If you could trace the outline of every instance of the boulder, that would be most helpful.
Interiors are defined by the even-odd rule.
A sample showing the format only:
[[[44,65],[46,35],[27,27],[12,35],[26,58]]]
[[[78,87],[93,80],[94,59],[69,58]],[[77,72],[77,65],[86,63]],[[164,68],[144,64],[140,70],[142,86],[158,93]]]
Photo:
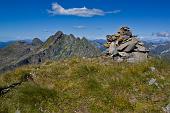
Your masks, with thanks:
[[[143,61],[147,59],[148,59],[148,54],[147,53],[137,52],[132,52],[131,55],[131,57],[126,60],[129,62],[135,62],[133,63]]]
[[[141,52],[148,52],[148,51],[145,47],[140,45],[141,44],[137,44],[136,46],[138,51]]]
[[[117,47],[117,50],[120,51],[130,52],[131,51],[135,48],[135,45],[139,42],[137,40],[132,38],[132,39],[127,42],[124,43]]]
[[[122,57],[129,57],[131,55],[129,53],[123,52],[119,52],[118,54]]]
[[[135,49],[135,46],[137,42],[133,42],[131,43],[125,48],[124,52],[130,52]]]
[[[125,49],[129,44],[130,43],[126,43],[122,44],[118,47],[117,48],[118,51],[123,51],[123,49]]]
[[[110,45],[109,50],[109,54],[116,55],[118,53],[116,47],[116,45],[113,41]]]

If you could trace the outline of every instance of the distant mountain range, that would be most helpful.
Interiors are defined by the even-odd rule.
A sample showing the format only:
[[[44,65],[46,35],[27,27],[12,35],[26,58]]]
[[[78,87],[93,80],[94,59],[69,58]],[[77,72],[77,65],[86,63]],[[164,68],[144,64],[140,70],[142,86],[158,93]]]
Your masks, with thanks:
[[[60,31],[55,34],[51,36],[44,42],[43,43],[40,39],[36,38],[31,41],[30,40],[14,41],[4,42],[0,42],[0,64],[1,62],[0,68],[0,72],[1,72],[12,69],[16,67],[28,64],[38,64],[43,62],[48,59],[56,60],[59,59],[66,58],[74,56],[83,57],[93,57],[100,56],[102,52],[106,50],[103,45],[107,41],[103,39],[89,40],[85,38],[80,39],[71,34],[67,35]],[[149,50],[150,48],[150,55],[153,56],[161,57],[170,59],[170,42],[148,42],[144,41],[145,45]]]
[[[4,48],[19,41],[25,42],[29,44],[33,43],[32,42],[32,40],[28,39],[24,39],[26,40],[16,40],[3,42],[0,42],[0,48]]]
[[[144,41],[146,47],[150,49],[150,54],[153,56],[166,57],[167,59],[170,55],[170,41],[165,41],[166,40],[162,41],[152,41],[154,42],[148,41]],[[92,45],[93,45],[100,49],[102,51],[106,50],[105,49],[103,45],[105,42],[106,44],[106,40],[102,39],[97,39],[95,40],[90,40],[88,41],[92,43]],[[7,42],[0,42],[0,47],[1,49],[6,47],[19,41],[9,41]],[[21,42],[25,42],[26,44],[30,44],[33,42],[30,40],[24,40]],[[35,38],[33,41],[35,41],[32,43],[34,43],[38,40],[34,40],[38,38]],[[40,41],[41,44],[44,42]]]
[[[85,38],[79,39],[81,38],[76,38],[73,34],[67,35],[60,31],[55,34],[51,36],[44,42],[37,38],[33,39],[33,40],[31,43],[26,41],[17,41],[11,44],[9,44],[0,49],[0,64],[1,62],[0,68],[0,72],[4,72],[4,71],[13,69],[20,66],[30,64],[38,64],[43,62],[46,60],[53,60],[62,59],[75,56],[80,57],[88,57],[88,58],[100,56],[101,52],[98,48]]]
[[[153,43],[151,42],[147,43],[149,42],[145,42],[145,45],[150,49],[150,53],[152,56],[156,56],[170,59],[170,41],[166,41],[168,42],[157,43]]]

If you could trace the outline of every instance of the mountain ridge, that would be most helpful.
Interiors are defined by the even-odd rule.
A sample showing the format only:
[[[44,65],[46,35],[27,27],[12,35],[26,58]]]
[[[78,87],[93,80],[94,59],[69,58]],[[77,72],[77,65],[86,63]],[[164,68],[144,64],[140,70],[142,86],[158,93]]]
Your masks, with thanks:
[[[80,57],[96,57],[100,55],[102,53],[101,52],[98,48],[93,45],[85,38],[79,39],[81,38],[77,38],[73,35],[67,35],[60,31],[57,32],[57,33],[49,37],[44,43],[37,46],[33,46],[32,44],[28,44],[24,42],[17,42],[12,45],[10,45],[7,47],[0,50],[1,54],[0,55],[5,57],[3,58],[0,58],[0,63],[5,61],[4,65],[0,66],[0,72],[5,72],[3,71],[14,69],[12,68],[18,67],[23,65],[32,64],[38,64],[43,62],[46,60],[55,60],[62,59],[75,56]],[[7,57],[9,57],[9,61],[4,59]],[[9,52],[2,54],[6,51],[11,51],[13,52]],[[22,48],[22,46],[25,46],[25,48]],[[16,59],[10,60],[13,58],[15,58]],[[13,56],[13,55],[17,55],[14,57]]]

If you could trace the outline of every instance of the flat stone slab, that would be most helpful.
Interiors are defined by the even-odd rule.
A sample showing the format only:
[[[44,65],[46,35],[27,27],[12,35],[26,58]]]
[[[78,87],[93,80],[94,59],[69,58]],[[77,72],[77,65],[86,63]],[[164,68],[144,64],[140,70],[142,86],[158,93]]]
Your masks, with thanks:
[[[149,50],[145,48],[145,47],[138,44],[136,46],[138,51],[141,52],[148,52]]]
[[[144,60],[148,59],[148,53],[138,52],[132,52],[131,55],[131,57],[127,59],[127,62],[132,62],[132,63],[144,61]]]
[[[123,57],[129,57],[131,55],[129,53],[123,52],[118,52],[119,55]]]
[[[132,51],[135,48],[135,45],[139,42],[136,39],[132,39],[132,40],[120,45],[117,49],[118,51],[123,51],[124,50],[125,52],[129,52]],[[125,50],[124,49],[125,49]]]

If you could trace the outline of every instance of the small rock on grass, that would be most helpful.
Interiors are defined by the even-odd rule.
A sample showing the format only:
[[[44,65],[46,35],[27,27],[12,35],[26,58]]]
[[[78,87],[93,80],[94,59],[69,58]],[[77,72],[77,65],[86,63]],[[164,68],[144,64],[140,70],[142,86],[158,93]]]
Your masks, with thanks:
[[[156,68],[154,67],[150,67],[150,71],[155,72],[156,70]]]
[[[170,113],[170,102],[164,109],[163,107],[163,111],[166,113]]]

